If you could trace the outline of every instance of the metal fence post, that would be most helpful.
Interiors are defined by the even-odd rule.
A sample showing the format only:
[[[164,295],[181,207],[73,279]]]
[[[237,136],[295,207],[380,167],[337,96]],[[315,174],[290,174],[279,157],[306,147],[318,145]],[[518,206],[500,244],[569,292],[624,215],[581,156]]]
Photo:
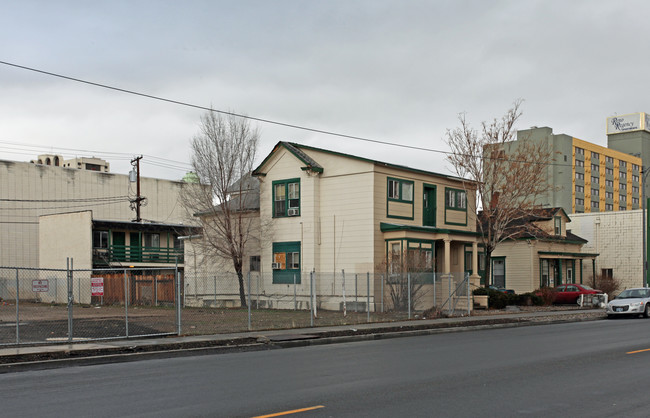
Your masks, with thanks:
[[[434,270],[432,278],[433,282],[433,305],[434,307],[437,306],[436,291],[436,274]]]
[[[258,271],[257,275],[256,286],[256,298],[257,302],[256,307],[258,309],[260,309],[259,295],[260,293],[260,274]]]
[[[215,309],[217,306],[217,277],[215,274],[214,279],[214,295]],[[196,278],[196,274],[195,272],[195,276]]]
[[[313,276],[313,272],[310,272],[310,324],[312,328],[314,325],[314,310],[313,297],[314,289]]]
[[[16,272],[16,331],[15,329],[16,337],[16,343],[19,344],[20,342],[19,317],[20,319],[19,302],[19,270],[17,267]]]
[[[249,270],[248,275],[248,330],[250,331],[252,330],[251,319],[251,275]]]
[[[467,285],[467,313],[469,317],[471,312],[470,309],[470,288],[469,277],[469,273],[467,273],[465,274],[465,278]]]
[[[382,273],[381,278],[381,286],[380,284],[381,290],[381,312],[384,313],[384,276]]]
[[[178,269],[178,258],[176,258],[175,269],[175,273],[177,293],[177,306],[176,310],[177,314],[177,335],[181,335],[182,331],[182,327],[181,322],[182,319],[181,314],[181,286],[180,275]]]
[[[367,304],[366,308],[367,314],[367,322],[370,322],[370,312],[369,308],[370,304],[370,275],[368,271],[367,274]]]
[[[453,274],[451,273],[449,273],[448,278],[448,289],[449,293],[448,298],[449,306],[448,310],[450,310],[451,311],[452,305],[456,305],[452,303],[452,280]]]
[[[312,274],[313,290],[313,307],[314,317],[317,318],[318,316],[316,301],[317,301],[317,290],[315,280],[316,280],[315,269],[312,270],[313,276]]]
[[[358,276],[355,272],[355,310],[358,314],[359,311],[358,306]]]
[[[411,272],[407,273],[407,286],[408,298],[408,319],[411,319],[411,277],[410,273]]]
[[[67,273],[68,275],[67,280],[68,302],[68,341],[72,343],[73,337],[73,303],[74,299],[73,290],[73,275],[72,271],[73,267],[73,259],[69,258],[67,260]]]
[[[342,272],[342,289],[343,309],[343,314],[345,318],[347,315],[346,297],[345,284],[346,282],[345,277],[345,273],[343,269]]]
[[[128,311],[129,298],[128,283],[127,271],[125,268],[124,273],[124,292],[125,314],[125,331],[126,337],[129,337],[129,332]]]
[[[155,306],[158,306],[158,287],[157,276],[155,273],[153,276],[154,286],[154,290]]]
[[[293,290],[294,306],[294,310],[297,310],[297,295],[296,286],[297,284],[296,275],[294,272],[293,279]]]

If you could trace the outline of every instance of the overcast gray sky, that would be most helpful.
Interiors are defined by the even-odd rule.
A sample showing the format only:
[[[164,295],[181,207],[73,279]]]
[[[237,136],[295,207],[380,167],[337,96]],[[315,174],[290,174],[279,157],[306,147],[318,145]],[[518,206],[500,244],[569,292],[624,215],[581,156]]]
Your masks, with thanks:
[[[0,61],[6,62],[197,105],[242,113],[255,117],[373,139],[446,151],[444,131],[457,126],[457,114],[464,111],[473,123],[503,115],[517,98],[525,99],[519,128],[546,126],[584,140],[606,146],[605,121],[609,115],[649,111],[648,92],[650,1],[504,1],[297,1],[22,1],[3,1],[0,16]],[[93,155],[109,159],[113,172],[128,173],[130,157],[144,153],[142,172],[144,176],[180,179],[189,168],[189,141],[196,132],[202,111],[74,82],[0,64],[0,159],[28,161],[40,153],[53,152],[68,157]],[[278,141],[286,140],[433,171],[451,173],[443,154],[397,148],[260,123],[260,162]]]

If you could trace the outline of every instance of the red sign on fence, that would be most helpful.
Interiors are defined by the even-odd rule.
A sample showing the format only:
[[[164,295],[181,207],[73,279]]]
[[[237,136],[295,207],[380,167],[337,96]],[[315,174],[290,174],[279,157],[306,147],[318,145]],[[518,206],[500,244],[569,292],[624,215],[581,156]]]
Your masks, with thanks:
[[[103,296],[104,294],[104,281],[103,277],[95,277],[91,278],[91,292],[92,296]]]
[[[32,288],[33,292],[48,292],[49,290],[49,284],[48,280],[32,280]]]

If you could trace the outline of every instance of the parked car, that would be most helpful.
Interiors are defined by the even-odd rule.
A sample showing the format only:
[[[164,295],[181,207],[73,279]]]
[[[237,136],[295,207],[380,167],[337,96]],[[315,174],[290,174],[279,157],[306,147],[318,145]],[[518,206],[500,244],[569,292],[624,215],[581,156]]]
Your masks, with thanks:
[[[638,315],[642,314],[647,319],[650,315],[650,288],[632,288],[623,291],[607,304],[607,314],[609,318],[626,315]]]
[[[510,294],[514,294],[515,293],[514,290],[511,289],[501,288],[494,285],[490,285],[489,288],[489,289],[498,291],[504,293]]]
[[[589,286],[581,284],[564,284],[556,287],[557,296],[554,303],[561,304],[571,304],[578,303],[581,295],[587,295],[600,294],[604,293],[600,290],[594,289]]]

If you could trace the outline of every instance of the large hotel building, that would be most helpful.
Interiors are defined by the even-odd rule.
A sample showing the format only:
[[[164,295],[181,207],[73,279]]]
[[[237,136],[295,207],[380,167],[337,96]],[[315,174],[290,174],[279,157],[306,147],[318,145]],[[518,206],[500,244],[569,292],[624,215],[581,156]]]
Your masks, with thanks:
[[[547,143],[553,152],[554,160],[547,170],[548,182],[554,186],[538,203],[548,207],[561,207],[568,213],[581,213],[630,210],[641,208],[642,191],[643,157],[648,153],[646,161],[650,161],[650,116],[643,113],[613,117],[607,120],[608,147],[601,146],[563,134],[554,134],[550,127],[534,127],[530,129],[518,131],[517,142],[523,138]]]

